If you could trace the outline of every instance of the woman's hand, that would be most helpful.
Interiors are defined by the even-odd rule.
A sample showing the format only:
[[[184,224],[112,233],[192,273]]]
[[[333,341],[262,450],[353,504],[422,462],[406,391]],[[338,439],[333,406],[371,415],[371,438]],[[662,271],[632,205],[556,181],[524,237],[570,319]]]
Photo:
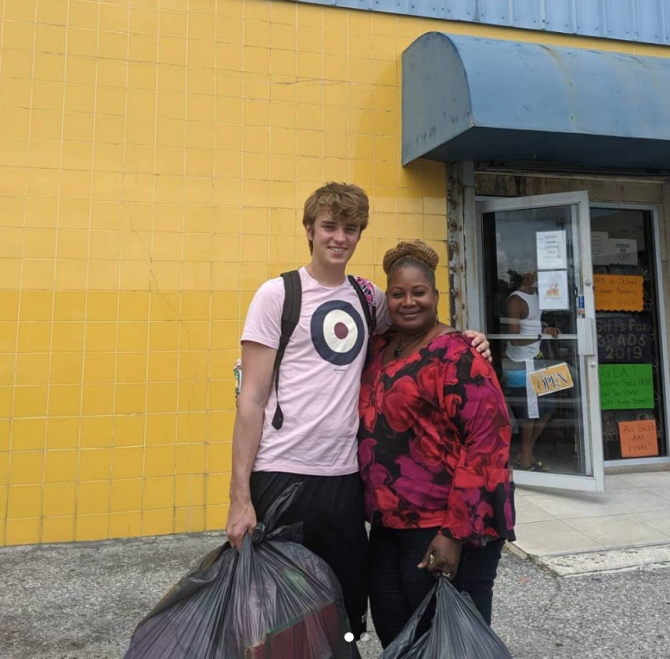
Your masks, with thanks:
[[[452,581],[456,575],[460,559],[462,543],[458,540],[450,538],[438,533],[430,544],[422,561],[418,565],[419,569],[427,568],[432,574],[443,573]]]
[[[462,333],[468,338],[472,340],[471,345],[491,363],[492,359],[490,348],[490,344],[485,334],[472,330],[467,330]]]

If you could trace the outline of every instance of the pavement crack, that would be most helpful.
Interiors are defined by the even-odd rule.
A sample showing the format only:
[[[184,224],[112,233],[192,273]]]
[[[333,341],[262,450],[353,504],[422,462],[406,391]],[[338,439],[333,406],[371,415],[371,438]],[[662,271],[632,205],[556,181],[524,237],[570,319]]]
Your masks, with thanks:
[[[546,605],[541,608],[542,612],[545,612],[553,608],[556,600],[563,593],[563,588],[559,576],[551,572],[550,571],[550,576],[554,584],[555,588],[555,592],[551,596],[549,600]]]

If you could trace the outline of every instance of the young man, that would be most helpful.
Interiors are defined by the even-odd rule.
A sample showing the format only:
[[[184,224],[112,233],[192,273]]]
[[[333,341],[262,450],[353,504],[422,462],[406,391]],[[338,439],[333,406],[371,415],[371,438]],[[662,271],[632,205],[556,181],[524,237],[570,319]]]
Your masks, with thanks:
[[[313,193],[305,203],[303,221],[312,256],[311,262],[299,271],[302,289],[300,319],[286,349],[281,366],[278,390],[273,385],[274,362],[281,334],[281,318],[285,292],[282,278],[272,279],[261,286],[250,305],[242,337],[243,382],[233,436],[233,468],[226,536],[239,549],[246,533],[251,532],[277,496],[295,481],[303,484],[281,524],[303,522],[303,543],[328,563],[340,581],[353,632],[358,639],[366,629],[368,552],[361,483],[358,475],[357,444],[359,383],[367,351],[368,330],[359,296],[344,274],[369,219],[369,201],[363,189],[351,184],[328,183]],[[370,284],[377,312],[377,332],[388,328],[385,295],[378,287]],[[279,430],[272,425],[278,397],[285,418]],[[470,333],[481,352],[489,347],[483,334]]]

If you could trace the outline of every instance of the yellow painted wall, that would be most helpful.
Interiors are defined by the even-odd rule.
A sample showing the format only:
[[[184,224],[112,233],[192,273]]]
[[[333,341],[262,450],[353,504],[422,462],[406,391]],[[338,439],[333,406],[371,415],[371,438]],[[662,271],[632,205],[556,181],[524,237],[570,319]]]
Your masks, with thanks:
[[[356,181],[368,190],[374,216],[351,269],[383,282],[378,265],[385,250],[400,237],[432,240],[446,261],[444,166],[426,161],[400,168],[400,54],[416,36],[433,29],[592,47],[589,40],[352,11],[270,0],[0,0],[0,545],[87,540],[222,528],[226,515],[234,405],[232,371],[244,314],[255,289],[266,279],[309,259],[300,224],[300,204],[325,179]],[[448,286],[445,266],[438,273],[442,290]]]

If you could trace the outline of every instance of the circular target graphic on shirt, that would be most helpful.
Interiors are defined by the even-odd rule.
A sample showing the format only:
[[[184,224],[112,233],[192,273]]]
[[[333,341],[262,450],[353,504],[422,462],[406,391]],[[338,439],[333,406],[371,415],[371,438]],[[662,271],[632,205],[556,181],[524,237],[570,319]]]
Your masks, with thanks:
[[[349,302],[339,301],[330,301],[323,304],[314,312],[311,322],[311,335],[313,344],[318,354],[325,360],[335,365],[346,365],[352,363],[360,353],[365,341],[364,324],[359,314]]]

